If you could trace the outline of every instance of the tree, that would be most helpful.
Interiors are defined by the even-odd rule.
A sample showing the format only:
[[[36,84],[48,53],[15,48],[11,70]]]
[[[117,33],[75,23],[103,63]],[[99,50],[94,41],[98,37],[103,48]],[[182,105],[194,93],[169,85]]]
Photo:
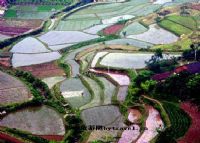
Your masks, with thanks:
[[[148,80],[146,81],[141,83],[141,87],[145,93],[147,93],[151,92],[154,88],[157,82],[153,80]]]
[[[200,45],[200,43],[194,43],[190,45],[190,47],[192,50],[193,52],[194,50],[194,60],[197,61],[197,53],[199,49]]]
[[[127,33],[128,32],[124,31],[122,33],[125,38],[127,34]]]
[[[163,57],[163,53],[162,49],[156,49],[155,54],[154,52],[154,56],[160,59],[164,58]]]

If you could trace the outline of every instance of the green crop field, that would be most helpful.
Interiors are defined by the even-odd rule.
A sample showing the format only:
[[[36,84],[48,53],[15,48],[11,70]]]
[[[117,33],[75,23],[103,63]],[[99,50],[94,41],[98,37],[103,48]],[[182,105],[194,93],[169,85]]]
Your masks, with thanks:
[[[9,9],[11,10],[7,10],[4,16],[6,18],[13,18],[17,17],[17,14],[15,10]]]
[[[167,134],[171,137],[175,139],[182,137],[187,131],[190,125],[190,119],[189,115],[182,110],[176,105],[172,103],[164,102],[163,106],[165,109],[170,119],[171,123],[171,127],[169,129]]]
[[[56,6],[52,5],[41,5],[37,7],[37,11],[41,12],[45,12],[52,11],[59,10],[65,7],[62,5],[54,5]]]
[[[166,19],[174,22],[175,23],[179,24],[190,29],[195,30],[197,29],[197,23],[194,18],[190,16],[185,16],[173,15],[166,18]]]
[[[175,51],[189,49],[191,44],[192,44],[192,43],[191,39],[187,38],[183,38],[185,39],[182,39],[174,43],[170,44],[160,45],[156,45],[151,48],[152,49],[160,49],[168,51]]]
[[[161,27],[174,33],[177,35],[179,35],[179,36],[183,34],[188,34],[192,33],[192,30],[188,28],[176,23],[166,19],[162,20],[162,21],[158,23]]]

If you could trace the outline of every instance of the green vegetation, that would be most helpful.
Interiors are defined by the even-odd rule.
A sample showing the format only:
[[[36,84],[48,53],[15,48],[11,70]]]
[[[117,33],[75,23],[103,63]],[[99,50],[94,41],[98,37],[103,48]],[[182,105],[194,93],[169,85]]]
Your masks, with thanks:
[[[197,24],[194,18],[190,16],[185,16],[174,15],[166,17],[166,19],[178,24],[179,24],[192,30],[196,30],[197,28]]]
[[[192,32],[192,30],[188,28],[174,22],[166,19],[161,20],[158,24],[160,24],[158,25],[165,29],[170,31],[179,36],[183,34],[191,34]]]
[[[78,115],[74,114],[76,115],[68,116],[66,118],[67,126],[66,128],[68,129],[66,135],[65,134],[65,139],[62,141],[65,143],[70,143],[77,142],[81,137],[82,139],[82,134],[83,136],[86,129],[85,125],[84,125],[82,120],[80,119],[80,115]]]
[[[190,49],[189,48],[192,43],[191,39],[187,38],[183,38],[178,41],[174,43],[170,44],[160,45],[156,45],[151,48],[153,50],[157,49],[161,49],[165,51],[182,51],[186,49]]]
[[[37,7],[37,11],[40,12],[46,12],[51,11],[60,10],[64,8],[64,6],[62,5],[40,5]]]
[[[200,87],[200,74],[192,75],[190,73],[186,72],[181,72],[181,73],[174,75],[173,75],[167,79],[163,82],[159,82],[156,86],[155,88],[154,95],[157,95],[157,98],[164,100],[177,102],[178,101],[174,99],[176,98],[182,101],[189,100],[190,100],[198,105],[196,106],[200,106],[199,101],[200,101],[200,97],[198,95],[198,91]]]
[[[184,135],[187,131],[190,125],[190,119],[189,115],[182,110],[176,105],[172,103],[168,102],[164,102],[163,105],[169,117],[171,122],[171,126],[166,129],[162,132],[160,134],[157,139],[156,143],[169,143],[173,142],[180,137],[184,136]]]
[[[9,9],[5,12],[5,13],[4,17],[7,18],[16,18],[17,16],[17,14],[15,10]]]
[[[156,49],[155,53],[148,62],[147,60],[146,62],[148,69],[155,73],[162,73],[168,71],[172,71],[174,68],[175,70],[175,68],[178,63],[177,64],[177,59],[175,57],[168,59],[163,59],[163,57],[162,50],[160,49]]]

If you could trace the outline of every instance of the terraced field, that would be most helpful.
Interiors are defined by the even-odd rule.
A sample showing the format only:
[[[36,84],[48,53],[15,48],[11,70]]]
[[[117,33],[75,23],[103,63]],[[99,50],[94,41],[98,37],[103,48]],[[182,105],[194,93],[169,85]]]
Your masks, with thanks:
[[[90,102],[91,98],[91,96],[87,88],[85,88],[85,87],[81,80],[77,78],[73,78],[71,79],[67,79],[62,82],[60,88],[60,90],[62,94],[66,101],[67,100],[73,108],[78,108],[86,104],[86,103]]]
[[[15,0],[8,8],[3,18],[0,19],[0,41],[13,37],[11,40],[0,42],[0,45],[5,46],[0,54],[0,63],[6,59],[12,63],[12,67],[0,67],[2,69],[12,72],[16,71],[24,81],[28,80],[32,84],[34,88],[27,86],[16,78],[0,71],[0,113],[1,117],[0,124],[0,132],[4,132],[10,130],[12,138],[16,136],[25,141],[36,142],[51,142],[51,140],[66,142],[107,142],[130,143],[148,143],[153,142],[157,143],[168,137],[180,143],[183,140],[188,140],[194,131],[191,127],[187,135],[187,131],[190,126],[190,117],[178,106],[178,100],[173,101],[157,100],[160,95],[155,88],[162,86],[163,82],[156,82],[151,79],[153,74],[146,62],[151,59],[159,66],[165,66],[166,63],[160,63],[161,60],[166,61],[170,60],[181,55],[175,52],[188,49],[193,42],[198,40],[199,18],[199,12],[196,8],[195,3],[187,4],[187,8],[184,8],[186,2],[194,2],[187,0],[141,0],[119,1],[111,0],[92,2],[88,1],[72,2],[70,5],[71,0],[61,0],[52,1],[50,6],[50,0],[35,2],[37,1]],[[15,37],[39,27],[45,21],[46,21],[41,30],[37,31],[30,35],[19,37]],[[180,58],[175,66],[188,62],[186,59],[183,63]],[[184,105],[182,108],[189,113],[193,112]],[[158,52],[160,48],[164,51],[161,58]],[[193,123],[197,124],[195,118],[196,112],[192,118]],[[94,127],[101,128],[108,128],[105,130],[91,129]],[[26,135],[28,131],[33,135]],[[189,14],[183,17],[184,12]],[[34,96],[33,99],[30,90]]]
[[[101,88],[98,83],[90,78],[89,78],[85,76],[83,76],[82,79],[83,80],[88,83],[87,84],[87,85],[90,90],[91,88],[92,99],[90,103],[89,101],[89,103],[85,105],[80,108],[82,110],[93,107],[102,105],[103,103],[103,92]]]
[[[65,133],[65,129],[64,124],[62,119],[57,112],[46,106],[41,106],[43,107],[27,108],[23,109],[19,111],[12,113],[9,114],[3,118],[0,122],[0,126],[6,126],[4,127],[14,128],[30,132],[33,134],[40,135],[64,135]]]
[[[163,104],[166,111],[167,112],[171,122],[171,127],[165,131],[168,132],[165,134],[169,135],[174,138],[178,138],[183,136],[187,131],[190,125],[190,117],[185,113],[187,112],[185,112],[179,108],[177,106],[170,103],[165,103]]]
[[[112,98],[114,95],[116,91],[116,89],[114,85],[109,81],[105,78],[103,77],[99,77],[99,80],[103,83],[104,87],[104,105],[109,104],[113,103],[112,102]]]
[[[6,105],[16,103],[20,103],[28,101],[32,99],[32,96],[29,90],[24,83],[23,83],[17,79],[7,74],[0,71],[0,103],[1,101],[0,105]]]

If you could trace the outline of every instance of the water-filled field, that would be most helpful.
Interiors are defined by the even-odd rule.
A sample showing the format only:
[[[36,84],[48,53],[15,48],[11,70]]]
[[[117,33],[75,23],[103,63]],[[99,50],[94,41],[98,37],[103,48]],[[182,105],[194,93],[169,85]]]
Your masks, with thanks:
[[[40,40],[49,45],[56,45],[63,44],[74,43],[81,42],[93,39],[100,37],[96,35],[92,35],[77,31],[51,31],[39,37]]]
[[[27,37],[29,38],[26,38],[21,41],[15,45],[13,47],[11,50],[11,52],[16,53],[42,53],[49,52],[51,51],[47,49],[44,44],[43,44],[35,38],[31,37]]]
[[[18,67],[32,65],[44,63],[50,62],[56,60],[60,58],[62,56],[57,52],[49,52],[51,53],[47,53],[31,54],[13,54],[12,61],[12,62],[13,67]]]
[[[109,45],[129,45],[140,48],[149,48],[153,46],[153,44],[146,42],[134,39],[123,38],[121,39],[117,39],[109,41],[104,42]]]
[[[67,79],[62,82],[60,87],[60,91],[61,91],[64,98],[69,102],[71,106],[75,108],[80,107],[89,102],[91,98],[91,96],[89,92],[88,91],[88,90],[83,84],[79,78],[70,78],[72,79]],[[65,96],[67,92],[69,93],[68,96]],[[80,93],[80,92],[82,92],[81,96]]]
[[[87,126],[92,125],[100,125],[108,127],[123,127],[124,125],[122,116],[120,112],[119,111],[118,107],[112,105],[110,106],[101,106],[88,109],[84,110],[81,114],[81,118],[82,118],[84,122]],[[102,116],[99,116],[100,115]]]
[[[37,107],[25,108],[21,110],[11,113],[5,116],[0,122],[0,126],[6,126],[4,127],[14,128],[25,131],[31,132],[32,134],[41,135],[64,135],[65,133],[65,129],[63,121],[61,117],[57,112],[50,108],[46,106],[40,106],[42,107]]]
[[[151,25],[150,24],[149,30],[141,34],[135,35],[130,35],[126,37],[131,38],[147,42],[154,44],[169,44],[177,41],[178,39],[178,37],[170,32],[165,30],[161,28],[155,24]]]

